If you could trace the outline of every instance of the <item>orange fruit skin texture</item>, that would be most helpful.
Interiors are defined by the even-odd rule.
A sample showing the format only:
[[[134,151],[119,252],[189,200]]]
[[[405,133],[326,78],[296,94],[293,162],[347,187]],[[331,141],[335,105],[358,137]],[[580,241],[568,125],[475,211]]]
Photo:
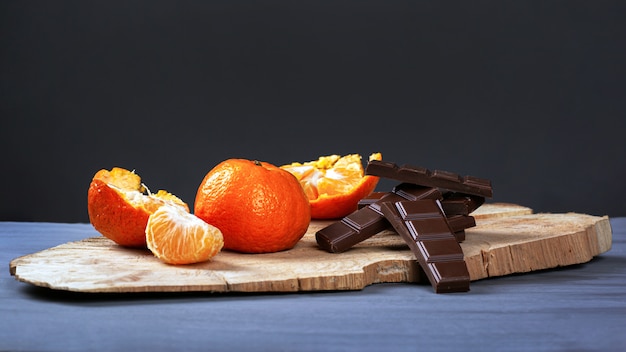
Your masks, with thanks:
[[[311,215],[313,219],[335,219],[344,217],[357,210],[359,200],[360,200],[371,194],[378,184],[379,178],[375,176],[366,175],[356,188],[349,193],[334,195],[321,194],[317,199],[310,200],[311,210]]]
[[[91,183],[88,193],[88,210],[90,221],[96,230],[106,237],[113,240],[120,245],[130,247],[144,247],[146,244],[145,229],[150,213],[141,208],[136,208],[126,201],[120,192],[110,187],[102,180],[95,179]]]
[[[178,205],[189,211],[187,204],[173,195],[161,190],[155,194],[147,195],[142,193],[146,190],[140,181],[140,177],[132,172],[121,168],[114,168],[110,171],[102,169],[96,173],[90,184],[88,191],[88,211],[90,222],[98,232],[122,246],[129,247],[147,247],[145,231],[149,216],[165,203]]]
[[[297,179],[290,173],[266,162],[257,162],[245,159],[228,159],[220,163],[207,173],[199,186],[194,205],[194,214],[208,223],[218,228],[223,234],[224,244],[223,248],[243,253],[271,253],[293,248],[304,235],[309,225],[311,217],[309,201]]]

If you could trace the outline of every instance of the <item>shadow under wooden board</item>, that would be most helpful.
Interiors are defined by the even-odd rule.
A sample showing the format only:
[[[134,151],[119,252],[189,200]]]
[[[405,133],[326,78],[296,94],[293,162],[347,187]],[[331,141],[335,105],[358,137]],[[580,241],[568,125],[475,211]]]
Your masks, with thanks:
[[[303,239],[291,250],[267,254],[242,254],[223,250],[209,262],[182,266],[164,264],[147,250],[122,248],[104,237],[93,237],[65,244],[14,259],[10,264],[10,270],[17,280],[52,289],[82,292],[188,292],[194,291],[217,292],[286,292],[332,290],[359,290],[370,284],[388,282],[415,282],[426,281],[413,254],[399,236],[391,230],[386,230],[342,253],[329,253],[320,249],[315,240],[315,232],[327,225],[332,221],[312,221]],[[575,213],[552,214],[548,213],[533,214],[531,209],[520,205],[504,203],[486,203],[474,212],[477,226],[466,230],[466,240],[461,244],[471,281],[517,273],[521,273],[587,262],[611,248],[612,236],[609,218]]]

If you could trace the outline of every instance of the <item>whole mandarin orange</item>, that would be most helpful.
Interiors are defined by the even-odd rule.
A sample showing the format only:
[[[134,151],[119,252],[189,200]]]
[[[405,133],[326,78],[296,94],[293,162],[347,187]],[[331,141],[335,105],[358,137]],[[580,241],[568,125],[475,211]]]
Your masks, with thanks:
[[[306,232],[310,222],[310,208],[308,199],[296,178],[290,173],[270,163],[241,159],[228,159],[220,163],[207,173],[197,191],[194,207],[194,214],[208,223],[216,227],[222,232],[224,243],[223,248],[244,253],[272,253],[293,248]]]

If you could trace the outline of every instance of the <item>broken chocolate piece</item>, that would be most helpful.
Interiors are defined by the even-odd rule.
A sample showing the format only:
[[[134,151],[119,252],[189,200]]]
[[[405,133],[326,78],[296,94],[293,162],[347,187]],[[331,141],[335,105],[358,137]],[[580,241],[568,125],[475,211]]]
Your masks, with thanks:
[[[443,199],[441,203],[444,212],[448,217],[451,215],[469,215],[484,203],[485,199],[484,197],[480,196],[471,195],[454,192],[447,192],[443,194]]]
[[[436,293],[459,292],[469,291],[470,277],[463,256],[462,248],[456,240],[445,215],[438,204],[438,200],[426,199],[413,201],[385,202],[381,203],[381,210],[386,218],[409,246],[428,278]]]
[[[422,186],[440,188],[446,189],[451,191],[491,198],[493,194],[491,185],[491,181],[473,176],[461,176],[452,172],[437,170],[432,171],[425,168],[407,165],[399,166],[391,162],[376,160],[372,160],[368,162],[365,170],[365,174],[396,180],[402,182],[410,183]]]
[[[458,242],[463,242],[465,239],[465,231],[463,230],[476,226],[475,218],[473,216],[461,215],[453,215],[451,216],[447,216],[448,223],[454,234]]]

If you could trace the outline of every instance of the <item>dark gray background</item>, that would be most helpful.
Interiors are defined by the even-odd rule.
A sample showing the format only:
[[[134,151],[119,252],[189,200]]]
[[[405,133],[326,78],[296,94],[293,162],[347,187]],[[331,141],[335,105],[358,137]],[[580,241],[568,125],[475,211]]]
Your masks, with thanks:
[[[152,190],[167,189],[192,205],[199,182],[214,165],[227,158],[240,157],[281,164],[316,159],[319,155],[382,152],[384,159],[492,179],[495,201],[519,203],[547,213],[572,211],[611,216],[625,216],[626,94],[626,7],[623,1],[339,1],[4,1],[0,3],[0,145],[3,149],[0,220],[75,222],[87,222],[86,193],[91,178],[98,169],[119,166],[136,170]],[[378,190],[385,190],[394,183],[382,182]]]

